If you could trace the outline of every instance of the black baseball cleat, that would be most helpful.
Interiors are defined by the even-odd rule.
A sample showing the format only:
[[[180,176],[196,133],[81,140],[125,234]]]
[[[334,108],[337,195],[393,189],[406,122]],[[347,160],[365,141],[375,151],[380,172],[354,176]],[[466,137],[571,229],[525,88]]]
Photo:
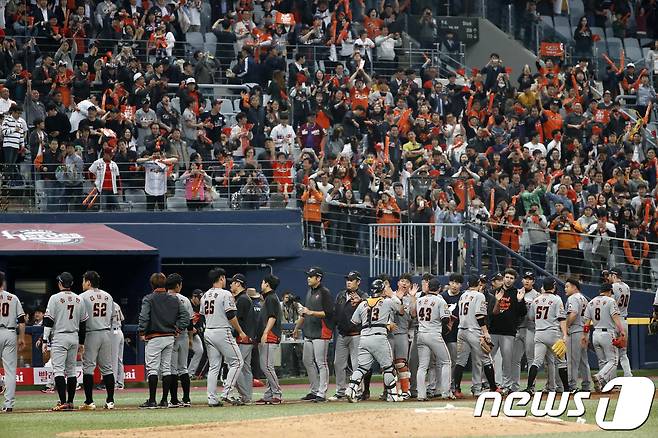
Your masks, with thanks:
[[[325,397],[317,396],[316,397],[314,400],[311,400],[315,403],[319,403],[326,402],[327,400]]]
[[[313,393],[308,393],[307,395],[301,398],[301,400],[306,401],[314,401],[317,396]]]
[[[209,401],[208,406],[211,407],[223,407],[223,403],[220,401],[215,402],[217,403],[210,403]]]
[[[5,413],[11,413],[13,410],[13,408],[5,407],[4,406],[0,412]]]
[[[361,401],[365,401],[370,399],[370,393],[368,392],[364,392],[359,396],[359,400]]]
[[[169,403],[167,401],[163,400],[156,406],[161,409],[165,409],[169,408]]]
[[[534,395],[535,391],[535,388],[533,387],[527,387],[521,392],[529,393],[527,394]]]
[[[139,406],[139,408],[146,409],[156,409],[158,408],[158,404],[154,401],[147,400]]]
[[[219,400],[224,403],[228,403],[234,406],[244,406],[245,404],[241,399],[234,397],[223,397]]]

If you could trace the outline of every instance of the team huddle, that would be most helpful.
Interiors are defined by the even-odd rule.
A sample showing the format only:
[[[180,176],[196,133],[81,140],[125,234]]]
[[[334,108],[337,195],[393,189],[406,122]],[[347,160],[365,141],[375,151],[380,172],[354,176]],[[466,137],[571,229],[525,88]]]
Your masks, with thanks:
[[[533,394],[538,371],[546,365],[548,391],[599,390],[616,375],[618,362],[627,376],[632,376],[626,350],[627,321],[630,291],[617,268],[604,272],[600,295],[589,301],[581,292],[580,282],[571,278],[565,282],[566,307],[558,293],[555,281],[547,277],[537,289],[533,272],[523,272],[520,289],[516,287],[517,273],[511,268],[488,279],[486,274],[465,279],[460,274],[452,273],[446,287],[430,274],[423,275],[420,285],[414,284],[411,274],[401,275],[394,290],[389,275],[376,277],[366,294],[361,288],[361,273],[354,271],[345,276],[346,286],[335,298],[322,283],[324,272],[316,266],[307,271],[308,291],[292,333],[294,339],[303,335],[303,362],[309,377],[310,391],[302,400],[316,402],[345,399],[352,403],[370,399],[370,381],[376,361],[383,376],[384,388],[381,400],[391,401],[463,398],[462,377],[470,358],[472,373],[471,395],[477,396],[485,391],[511,392],[523,389]],[[280,279],[270,274],[262,279],[260,311],[256,311],[247,292],[246,279],[241,273],[228,279],[222,267],[209,271],[210,288],[201,296],[198,315],[187,297],[182,295],[183,279],[179,274],[154,273],[150,279],[152,292],[143,298],[139,318],[138,333],[145,342],[145,364],[148,377],[149,397],[140,408],[191,407],[188,356],[196,337],[195,318],[202,318],[208,362],[207,394],[209,406],[282,403],[283,396],[274,365],[275,350],[282,338],[282,308],[276,293]],[[115,382],[120,372],[114,333],[121,329],[122,313],[110,294],[100,289],[100,275],[88,270],[82,277],[82,295],[73,294],[74,277],[66,271],[57,277],[59,292],[50,297],[44,317],[43,353],[50,356],[58,402],[53,411],[74,410],[77,355],[82,355],[85,402],[77,409],[95,410],[93,372],[98,366],[106,390],[105,409],[114,409]],[[25,315],[18,297],[2,289],[0,293],[0,354],[5,373],[4,412],[12,412],[15,401],[17,347],[24,348]],[[251,357],[256,347],[260,366],[267,380],[264,396],[254,402]],[[329,382],[328,350],[334,339],[335,395],[327,397]],[[598,357],[599,371],[591,376],[587,356],[590,341]],[[521,370],[524,356],[529,369],[525,387],[521,383]],[[220,395],[217,389],[223,365],[227,370]],[[156,401],[158,381],[162,382],[162,398]],[[4,285],[4,274],[0,272],[0,285]]]

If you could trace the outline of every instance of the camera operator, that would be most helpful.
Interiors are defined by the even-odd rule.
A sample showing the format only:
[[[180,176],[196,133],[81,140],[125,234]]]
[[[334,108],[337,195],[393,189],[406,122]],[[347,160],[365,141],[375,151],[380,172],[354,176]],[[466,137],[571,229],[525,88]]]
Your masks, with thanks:
[[[302,368],[302,343],[282,343],[282,364],[285,375],[296,376],[300,376]],[[300,297],[296,296],[290,290],[283,293],[281,305],[282,307],[283,323],[288,324],[293,324],[299,319],[301,306]]]
[[[263,173],[256,168],[251,164],[246,164],[242,173],[241,171],[241,181],[244,184],[239,191],[239,207],[242,209],[258,209],[266,203],[269,197],[269,186],[266,178]]]

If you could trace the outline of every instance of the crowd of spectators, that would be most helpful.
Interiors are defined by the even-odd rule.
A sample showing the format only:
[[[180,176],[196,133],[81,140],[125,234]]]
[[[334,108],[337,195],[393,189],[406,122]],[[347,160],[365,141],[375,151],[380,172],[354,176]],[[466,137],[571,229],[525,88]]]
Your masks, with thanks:
[[[370,251],[368,224],[420,223],[457,224],[472,220],[513,251],[525,251],[535,263],[546,267],[547,248],[555,245],[559,272],[590,276],[606,262],[624,263],[636,284],[647,284],[658,233],[656,137],[644,129],[654,119],[655,90],[651,82],[652,71],[629,64],[613,65],[615,73],[597,77],[587,57],[571,65],[559,58],[537,58],[536,63],[514,73],[495,52],[481,69],[456,68],[443,75],[438,58],[428,57],[420,65],[400,65],[384,74],[377,67],[383,61],[399,63],[400,17],[415,10],[438,41],[455,38],[453,32],[436,27],[431,2],[399,1],[364,2],[317,0],[246,1],[114,1],[23,2],[0,0],[4,17],[0,70],[6,79],[0,94],[4,185],[18,189],[33,179],[45,189],[48,210],[117,209],[130,191],[145,193],[147,210],[166,209],[168,196],[181,188],[190,211],[222,203],[233,208],[298,207],[303,211],[307,246],[361,253]],[[441,225],[431,228],[419,227],[408,247],[422,266],[436,265],[438,273],[458,271],[459,235],[454,226]],[[225,80],[254,83],[239,96],[240,112],[230,118],[223,110],[223,100],[206,97],[198,85],[216,78],[202,63],[215,65]],[[179,54],[173,44],[190,29],[203,31],[205,26],[235,49],[219,45],[216,53]],[[631,120],[614,99],[619,94],[637,94],[638,122]],[[395,227],[378,229],[378,239],[394,241],[399,237]],[[515,262],[500,251],[490,261],[504,267]],[[401,249],[394,244],[380,250],[385,257],[399,257]],[[308,58],[325,49],[325,70]],[[20,162],[34,164],[34,172],[26,176]]]

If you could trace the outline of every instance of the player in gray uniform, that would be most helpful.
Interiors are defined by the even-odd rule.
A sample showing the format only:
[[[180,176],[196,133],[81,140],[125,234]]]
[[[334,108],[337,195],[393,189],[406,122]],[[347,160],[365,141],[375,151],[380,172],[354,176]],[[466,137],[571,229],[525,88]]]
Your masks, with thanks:
[[[123,364],[124,346],[124,335],[122,329],[122,324],[125,318],[119,304],[115,300],[113,307],[111,324],[112,348],[112,355],[113,373],[115,377],[115,390],[124,389],[124,378],[125,376]]]
[[[415,307],[416,299],[428,292],[429,280],[435,277],[429,273],[424,273],[421,278],[420,289],[417,284],[412,285],[410,292],[411,300],[410,312],[412,315],[411,327],[410,329],[413,333],[409,350],[409,368],[412,370],[418,370],[418,358],[417,339],[418,321],[415,315]],[[428,397],[433,394],[436,388],[436,376],[431,365],[427,385]],[[411,373],[410,382],[410,391],[411,397],[417,397],[417,390],[416,373]]]
[[[43,351],[50,349],[55,386],[59,397],[59,401],[52,411],[62,411],[74,409],[73,403],[77,384],[76,369],[76,358],[78,353],[85,341],[86,331],[86,323],[88,316],[82,299],[71,291],[74,280],[73,276],[67,272],[63,272],[57,278],[59,292],[50,297],[44,317]]]
[[[234,297],[228,290],[224,289],[226,285],[226,272],[221,268],[216,268],[210,271],[209,276],[212,286],[202,297],[200,303],[200,311],[205,320],[206,327],[205,336],[209,365],[207,380],[207,387],[208,405],[212,407],[223,406],[224,400],[233,404],[234,400],[229,398],[230,392],[234,389],[241,370],[243,366],[243,359],[231,329],[235,329],[241,339],[248,337],[241,328],[236,316],[237,310]],[[226,377],[222,395],[218,399],[217,392],[217,384],[222,358],[228,365],[229,369]]]
[[[80,296],[84,304],[88,319],[86,323],[86,333],[83,356],[83,386],[85,394],[85,402],[79,406],[79,410],[96,410],[93,400],[94,370],[98,365],[107,394],[105,408],[114,409],[114,391],[115,379],[112,358],[112,346],[111,323],[114,300],[108,292],[100,289],[100,275],[95,271],[88,271],[83,274],[82,285],[83,292]]]
[[[521,364],[523,355],[525,354],[527,363],[532,365],[534,358],[534,345],[535,325],[534,320],[530,320],[527,313],[521,319],[514,342],[513,350],[511,391],[518,391],[520,388]],[[529,309],[533,301],[540,294],[534,289],[535,277],[533,271],[527,271],[523,273],[522,283],[526,308]]]
[[[631,294],[629,285],[622,281],[622,274],[620,269],[615,267],[609,270],[608,280],[613,288],[613,296],[617,303],[622,324],[624,328],[624,332],[628,334],[628,324],[627,320]],[[618,352],[619,357],[619,361],[624,373],[624,377],[632,377],[633,375],[627,353],[627,348],[620,348]]]
[[[404,399],[410,398],[410,383],[411,371],[408,364],[409,354],[409,330],[411,326],[411,320],[410,311],[412,302],[412,298],[409,294],[412,284],[412,276],[406,272],[400,276],[396,293],[397,298],[402,302],[401,306],[394,319],[395,327],[388,337],[393,353],[395,367],[400,385],[401,395]]]
[[[474,378],[474,385],[480,383],[479,370],[481,366],[491,391],[497,391],[493,362],[491,355],[483,351],[481,345],[481,337],[491,343],[491,339],[488,329],[488,305],[484,290],[486,283],[486,278],[471,277],[468,281],[468,290],[461,295],[457,306],[453,312],[457,312],[459,319],[457,346],[457,358],[453,375],[453,379],[456,390],[455,398],[464,398],[461,388],[462,376],[470,355],[471,359],[474,377],[477,372],[478,376]]]
[[[401,305],[400,300],[396,297],[389,284],[380,279],[375,279],[372,284],[370,293],[371,297],[359,304],[352,317],[352,323],[361,326],[358,360],[358,365],[351,375],[350,382],[346,391],[346,396],[349,402],[354,403],[359,401],[358,391],[364,376],[371,369],[374,359],[378,362],[382,371],[385,390],[387,394],[386,400],[395,402],[402,400],[397,390],[395,370],[393,362],[393,355],[390,345],[386,340],[388,330],[393,328],[394,314],[398,312]]]
[[[440,386],[439,391],[442,399],[455,399],[451,391],[451,357],[443,335],[449,333],[451,326],[451,312],[445,300],[438,294],[442,286],[438,279],[434,278],[429,281],[428,288],[428,294],[418,298],[415,306],[417,319],[419,323],[417,340],[418,346],[419,366],[417,372],[417,388],[419,401],[427,401],[426,377],[432,354],[436,358],[437,374]]]
[[[172,351],[177,334],[185,330],[189,323],[190,316],[177,298],[167,293],[165,286],[167,279],[163,273],[153,273],[150,278],[150,283],[153,291],[143,298],[139,317],[138,332],[141,338],[146,341],[145,352],[145,360],[148,377],[149,398],[138,407],[146,409],[167,408],[167,403],[156,404],[156,398],[158,376],[162,375],[162,386],[165,397],[169,393],[172,381],[171,368]]]
[[[237,312],[236,316],[241,327],[248,337],[243,339],[238,338],[237,343],[243,359],[243,367],[236,383],[236,388],[239,394],[239,399],[233,399],[233,404],[238,405],[252,402],[253,392],[253,375],[251,366],[251,362],[254,344],[256,340],[257,324],[257,317],[252,300],[247,293],[245,276],[241,274],[236,274],[230,279],[229,284],[230,290],[235,299]]]
[[[534,360],[529,369],[528,383],[525,392],[534,393],[534,385],[538,370],[543,364],[547,353],[553,356],[557,363],[559,376],[565,389],[569,387],[566,358],[556,356],[552,349],[554,343],[561,339],[566,343],[568,339],[565,310],[562,300],[556,294],[556,288],[555,281],[551,278],[544,278],[542,293],[534,300],[528,313],[530,320],[535,320],[535,343]]]
[[[1,363],[4,369],[5,386],[4,395],[5,402],[1,412],[5,413],[12,412],[15,402],[16,377],[17,357],[18,351],[25,347],[25,314],[21,304],[17,296],[4,290],[6,286],[4,272],[0,271],[0,355]],[[15,331],[18,326],[18,339]]]
[[[167,292],[177,298],[189,316],[189,321],[185,332],[180,333],[175,340],[172,352],[171,367],[171,379],[170,392],[171,396],[168,406],[173,408],[180,407],[191,407],[190,390],[190,377],[187,366],[188,357],[190,348],[193,341],[193,326],[192,319],[194,312],[190,300],[180,293],[183,286],[183,278],[178,274],[174,273],[167,276],[166,285]],[[183,393],[181,401],[178,399],[178,383],[179,381]],[[163,399],[166,403],[167,394],[163,394]]]
[[[599,364],[599,371],[592,377],[596,391],[599,392],[605,385],[609,381],[615,377],[618,360],[618,349],[612,344],[615,328],[619,336],[627,336],[622,322],[616,300],[612,297],[613,289],[611,284],[603,284],[601,288],[600,295],[592,299],[587,306],[584,317],[584,331],[582,337],[582,345],[587,345],[591,323],[593,325],[594,331],[592,335],[592,340]]]
[[[583,318],[589,300],[580,292],[581,289],[579,281],[569,278],[565,284],[565,293],[567,296],[567,307],[566,311],[567,315],[568,340],[567,345],[567,358],[569,382],[569,391],[577,391],[577,378],[582,377],[582,384],[581,389],[584,391],[589,391],[590,383],[590,370],[587,351],[587,348],[582,345],[581,341],[584,323]]]

